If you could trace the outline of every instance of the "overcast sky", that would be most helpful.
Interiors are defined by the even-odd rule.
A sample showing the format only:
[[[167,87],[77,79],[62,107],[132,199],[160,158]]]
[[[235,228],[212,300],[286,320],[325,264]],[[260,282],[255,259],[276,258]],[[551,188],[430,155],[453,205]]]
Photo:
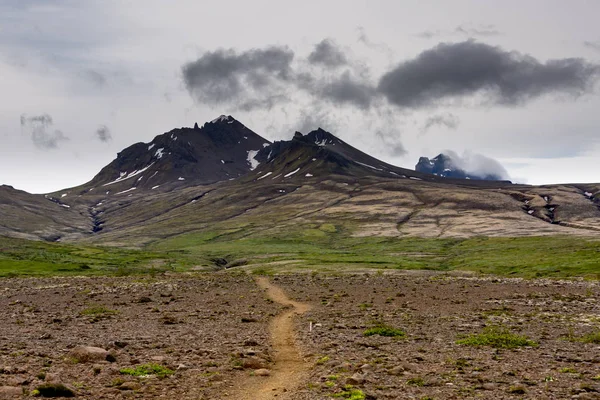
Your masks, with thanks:
[[[123,148],[178,127],[202,123],[228,113],[268,140],[290,139],[296,130],[305,133],[320,126],[364,151],[396,165],[413,169],[420,156],[433,157],[442,151],[454,151],[463,166],[476,170],[504,169],[513,181],[535,184],[566,182],[600,182],[600,170],[597,166],[600,155],[600,1],[422,1],[292,1],[40,0],[1,0],[0,9],[0,183],[36,193],[48,192],[87,182]]]

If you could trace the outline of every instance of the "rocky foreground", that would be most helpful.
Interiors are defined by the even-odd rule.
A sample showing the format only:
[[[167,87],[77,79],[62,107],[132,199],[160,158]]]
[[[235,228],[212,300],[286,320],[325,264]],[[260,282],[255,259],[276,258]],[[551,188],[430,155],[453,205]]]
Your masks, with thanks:
[[[600,287],[597,282],[500,279],[418,274],[369,274],[335,276],[315,274],[273,276],[268,279],[295,300],[312,305],[311,310],[296,318],[297,344],[310,368],[309,378],[298,390],[285,392],[277,398],[302,399],[351,398],[380,399],[571,399],[600,399],[600,345],[592,339],[600,329]],[[83,399],[219,399],[248,382],[249,386],[278,369],[273,366],[274,353],[267,323],[284,309],[269,299],[250,274],[165,275],[160,277],[13,279],[0,280],[0,399],[43,397],[58,395]],[[512,349],[456,343],[463,338],[494,329],[524,338],[524,342]],[[386,336],[383,326],[395,335]]]

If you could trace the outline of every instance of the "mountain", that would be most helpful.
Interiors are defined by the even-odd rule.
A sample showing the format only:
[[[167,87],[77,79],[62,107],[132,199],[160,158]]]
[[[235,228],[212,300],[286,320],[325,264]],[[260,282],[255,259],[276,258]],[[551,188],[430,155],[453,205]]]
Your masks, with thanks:
[[[378,236],[383,237],[441,237],[567,235],[600,236],[600,184],[531,186],[514,185],[507,181],[491,181],[445,177],[393,166],[364,153],[332,134],[320,128],[305,134],[296,132],[291,139],[270,143],[230,116],[222,116],[200,127],[175,129],[154,138],[151,142],[134,144],[121,152],[87,184],[45,195],[34,195],[7,187],[0,187],[0,234],[35,239],[69,241],[118,246],[140,246],[188,236],[193,240],[228,240],[246,237],[302,238],[306,234],[321,234],[314,229],[324,227],[346,237]]]
[[[270,180],[283,179],[299,179],[319,176],[324,177],[334,174],[359,178],[369,176],[377,176],[391,178],[435,181],[438,178],[388,164],[373,157],[357,149],[325,130],[319,128],[304,135],[297,131],[290,141],[277,141],[261,149],[254,158],[258,163],[256,170],[249,176],[261,179],[271,176]]]
[[[487,180],[498,181],[503,180],[501,176],[494,174],[477,175],[473,173],[469,173],[457,166],[451,157],[443,154],[440,154],[432,159],[425,157],[420,157],[418,162],[415,167],[415,170],[419,172],[425,173],[447,178],[481,180]]]
[[[173,187],[194,184],[206,184],[239,177],[251,171],[255,162],[252,157],[269,142],[230,116],[223,115],[199,127],[174,129],[166,133],[156,136],[151,142],[133,144],[117,154],[117,158],[101,170],[90,182],[66,192],[82,194],[94,190],[110,194],[122,194],[144,189],[151,190],[164,186]]]

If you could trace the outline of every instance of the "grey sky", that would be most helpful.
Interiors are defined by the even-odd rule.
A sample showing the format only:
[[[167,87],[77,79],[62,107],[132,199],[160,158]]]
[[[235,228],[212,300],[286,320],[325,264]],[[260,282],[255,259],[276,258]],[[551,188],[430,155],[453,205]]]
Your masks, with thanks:
[[[35,192],[46,192],[86,182],[125,147],[174,128],[203,122],[228,113],[270,140],[290,138],[295,130],[307,131],[321,126],[355,146],[396,165],[413,168],[420,156],[432,157],[447,149],[481,161],[477,154],[499,161],[513,179],[535,183],[600,181],[595,161],[600,154],[600,100],[598,78],[600,31],[596,16],[600,14],[600,2],[535,0],[525,2],[437,1],[307,1],[300,3],[269,1],[178,1],[176,6],[163,0],[86,0],[3,0],[0,7],[0,183]]]

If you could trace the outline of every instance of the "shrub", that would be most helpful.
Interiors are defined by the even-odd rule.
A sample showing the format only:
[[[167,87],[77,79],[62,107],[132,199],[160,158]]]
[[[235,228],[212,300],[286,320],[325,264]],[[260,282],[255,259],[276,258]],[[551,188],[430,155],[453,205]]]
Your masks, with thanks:
[[[403,337],[406,335],[404,331],[391,327],[383,325],[381,325],[368,329],[363,332],[363,336],[371,336],[376,335],[388,337]]]
[[[500,348],[509,349],[527,346],[537,346],[537,343],[527,338],[527,336],[513,334],[508,329],[499,327],[491,327],[485,329],[483,333],[470,335],[467,337],[456,342],[458,344],[474,346],[488,346],[496,348]]]

